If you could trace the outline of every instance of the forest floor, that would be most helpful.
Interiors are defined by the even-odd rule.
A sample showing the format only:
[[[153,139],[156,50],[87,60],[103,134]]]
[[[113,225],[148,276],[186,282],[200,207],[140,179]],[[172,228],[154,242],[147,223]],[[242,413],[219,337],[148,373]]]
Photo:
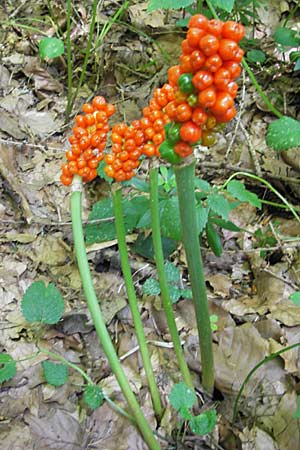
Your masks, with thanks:
[[[0,386],[0,450],[73,450],[78,449],[137,450],[146,448],[135,428],[106,404],[93,411],[85,407],[82,401],[82,377],[76,372],[70,372],[68,382],[57,389],[45,383],[40,364],[47,356],[29,357],[37,352],[34,330],[21,314],[20,303],[26,289],[37,280],[54,283],[63,295],[66,305],[63,319],[57,325],[44,328],[42,345],[83,368],[113,400],[125,406],[120,390],[112,374],[90,319],[83,293],[74,253],[69,204],[70,190],[60,184],[60,170],[74,118],[84,102],[96,95],[103,95],[118,108],[113,121],[137,119],[155,89],[166,81],[168,67],[177,63],[183,31],[174,24],[182,15],[181,11],[167,13],[161,10],[148,14],[145,3],[131,1],[121,18],[114,23],[101,43],[92,51],[86,78],[80,90],[69,123],[65,123],[67,96],[67,70],[64,56],[47,62],[39,57],[38,43],[42,36],[55,36],[55,27],[45,0],[10,1],[4,0],[0,6],[0,53],[0,172],[2,188],[0,194],[0,351],[9,353],[18,363],[16,376]],[[191,300],[182,298],[174,305],[177,323],[189,367],[204,408],[217,406],[218,423],[213,432],[203,437],[195,436],[187,429],[183,439],[175,433],[179,418],[169,405],[157,430],[165,439],[160,441],[163,449],[294,450],[300,447],[299,407],[299,348],[290,350],[262,365],[249,380],[238,405],[238,416],[232,421],[233,407],[238,391],[249,372],[263,359],[287,346],[300,342],[300,308],[288,297],[300,289],[299,221],[287,210],[267,203],[259,209],[245,202],[230,212],[230,220],[242,229],[238,232],[222,230],[223,254],[219,259],[202,243],[210,312],[218,317],[217,330],[213,332],[216,379],[216,395],[209,400],[201,390],[197,332]],[[221,185],[233,172],[242,171],[256,174],[273,185],[289,203],[295,206],[299,203],[300,167],[299,149],[286,152],[284,157],[266,146],[265,137],[267,125],[275,119],[258,95],[245,73],[239,78],[238,117],[220,134],[214,147],[197,152],[197,174],[214,185]],[[156,427],[142,364],[138,353],[119,262],[117,246],[115,240],[88,246],[88,255],[96,290],[112,337],[128,378],[150,423]],[[281,111],[293,117],[299,116],[300,74],[283,61],[272,40],[272,34],[287,13],[279,9],[279,2],[291,7],[294,2],[269,1],[267,9],[257,8],[257,22],[254,32],[267,56],[266,65],[253,67],[259,83]],[[168,405],[168,396],[179,375],[159,296],[144,296],[141,287],[146,279],[156,273],[153,261],[131,252],[131,263],[154,368],[163,402]],[[74,2],[72,25],[73,84],[75,88],[83,61],[90,19],[90,2]],[[94,202],[109,196],[109,185],[105,180],[98,178],[84,189],[83,214],[86,221]],[[270,203],[282,203],[264,184],[240,176],[249,190]],[[99,8],[96,25],[97,35],[121,5],[108,0]],[[180,269],[182,286],[188,287],[184,252],[180,244],[168,258]],[[66,29],[66,13],[60,0],[50,2],[61,31]],[[142,166],[137,176],[147,181],[147,166]],[[129,235],[129,243],[135,242],[138,233]]]

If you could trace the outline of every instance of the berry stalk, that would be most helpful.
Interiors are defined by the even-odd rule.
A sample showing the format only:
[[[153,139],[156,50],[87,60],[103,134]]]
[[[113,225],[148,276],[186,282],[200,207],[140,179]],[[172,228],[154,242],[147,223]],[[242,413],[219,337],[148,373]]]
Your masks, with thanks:
[[[82,224],[82,219],[81,215],[82,207],[81,203],[82,195],[81,190],[82,186],[80,177],[75,174],[73,185],[73,191],[71,197],[71,210],[72,224],[75,248],[78,266],[88,307],[97,333],[113,373],[114,373],[138,427],[142,435],[150,450],[162,450],[140,408],[121,365],[110,337],[94,290],[86,252]]]
[[[163,409],[161,404],[160,397],[155,378],[151,363],[150,355],[148,349],[142,321],[139,310],[129,261],[126,240],[126,234],[123,216],[122,197],[122,189],[117,184],[113,190],[113,201],[115,220],[115,225],[121,262],[122,270],[124,278],[129,304],[133,318],[134,326],[140,351],[142,358],[145,371],[148,382],[154,410],[158,420],[162,418]]]
[[[188,159],[182,164],[173,166],[176,178],[180,213],[183,237],[183,243],[186,254],[187,262],[191,284],[198,331],[201,358],[202,374],[202,383],[204,388],[207,392],[212,393],[214,386],[214,371],[212,341],[212,337],[208,305],[202,259],[199,240],[199,234],[197,228],[195,194],[194,189],[195,167],[195,158]]]
[[[163,306],[167,321],[179,367],[184,381],[190,389],[194,390],[193,382],[187,365],[181,345],[170,298],[168,285],[164,265],[164,260],[161,237],[159,212],[158,191],[158,169],[153,167],[150,171],[150,203],[151,215],[152,237],[155,256],[155,260],[161,292]]]

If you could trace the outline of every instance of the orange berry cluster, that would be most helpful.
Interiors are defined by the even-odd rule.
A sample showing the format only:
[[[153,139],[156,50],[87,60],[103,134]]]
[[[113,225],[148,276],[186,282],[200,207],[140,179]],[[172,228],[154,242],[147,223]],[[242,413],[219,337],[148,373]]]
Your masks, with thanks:
[[[134,120],[129,127],[124,123],[120,123],[113,126],[111,138],[112,144],[112,152],[105,155],[106,166],[104,170],[107,176],[113,178],[117,181],[123,181],[131,179],[140,163],[140,158],[143,154],[148,157],[159,156],[159,147],[165,139],[164,127],[170,120],[168,114],[164,112],[164,108],[168,103],[174,99],[174,90],[170,85],[166,84],[161,88],[155,89],[153,97],[150,101],[148,106],[143,109],[143,117],[138,120]]]
[[[173,121],[183,123],[180,129],[180,136],[182,141],[191,146],[201,139],[203,145],[211,145],[215,140],[211,131],[219,124],[232,120],[236,114],[234,99],[237,95],[238,85],[234,80],[241,74],[240,64],[245,52],[237,45],[244,35],[244,26],[233,21],[223,22],[215,19],[209,20],[200,13],[191,17],[186,38],[182,43],[182,54],[180,58],[180,64],[169,68],[168,73],[169,84],[174,87],[175,100],[166,106],[166,112]]]
[[[75,174],[81,176],[84,182],[88,182],[94,179],[97,175],[97,168],[99,163],[104,157],[103,152],[105,148],[107,135],[110,129],[108,122],[108,118],[115,113],[115,107],[111,104],[106,103],[105,97],[100,96],[96,96],[91,103],[85,103],[82,108],[83,113],[76,116],[75,120],[76,126],[72,129],[73,133],[68,139],[70,144],[70,148],[66,153],[68,162],[62,165],[62,173],[60,178],[62,183],[68,187],[71,183]]]

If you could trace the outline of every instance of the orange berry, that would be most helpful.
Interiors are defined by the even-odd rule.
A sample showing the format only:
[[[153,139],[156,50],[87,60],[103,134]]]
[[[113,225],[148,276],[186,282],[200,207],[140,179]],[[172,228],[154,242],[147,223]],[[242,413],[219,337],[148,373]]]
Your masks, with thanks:
[[[72,182],[73,178],[65,175],[63,173],[60,178],[61,183],[66,186],[68,186],[72,184]]]
[[[87,114],[95,112],[94,111],[94,106],[93,108],[92,104],[88,103],[84,103],[86,104],[83,104],[82,109],[83,112]]]
[[[106,105],[107,106],[105,98],[102,96],[97,96],[93,98],[92,103],[93,107],[98,110],[102,110],[106,109]]]

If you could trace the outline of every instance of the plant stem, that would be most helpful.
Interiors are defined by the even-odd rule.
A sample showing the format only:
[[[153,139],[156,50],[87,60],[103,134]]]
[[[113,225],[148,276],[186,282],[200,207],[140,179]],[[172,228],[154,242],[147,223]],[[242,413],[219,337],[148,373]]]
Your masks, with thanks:
[[[66,122],[68,122],[72,107],[72,67],[71,44],[71,0],[67,0],[67,30],[66,34],[67,46],[67,77],[68,91],[67,96],[66,117]]]
[[[237,410],[239,400],[243,392],[245,386],[252,376],[261,366],[277,357],[278,356],[283,353],[299,346],[300,346],[300,343],[296,343],[269,355],[259,362],[248,374],[244,380],[241,386],[234,403],[233,414],[233,422],[235,419],[238,411]]]
[[[203,9],[203,0],[198,0],[197,5],[197,9],[198,13],[202,13]]]
[[[43,348],[39,347],[39,352],[37,353],[43,353],[52,358],[61,362],[66,365],[70,367],[74,370],[81,374],[82,377],[87,381],[88,385],[95,385],[91,378],[87,375],[85,371],[78,366],[72,363],[67,360],[62,356],[55,353],[47,350]],[[113,409],[125,417],[132,422],[135,423],[134,419],[122,408],[114,402],[103,392],[103,396],[104,398],[111,407]]]
[[[165,313],[175,352],[181,373],[184,381],[190,389],[194,390],[192,379],[186,362],[184,356],[176,324],[171,301],[170,298],[169,291],[164,264],[164,258],[162,246],[159,210],[158,187],[158,169],[153,167],[150,171],[150,203],[151,215],[152,237],[155,259],[162,299],[163,306]]]
[[[244,57],[242,60],[242,64],[249,77],[256,89],[258,93],[262,99],[271,111],[280,119],[283,115],[271,102],[267,96],[265,95],[256,78],[253,72],[247,63]],[[211,0],[206,0],[207,5],[215,19],[219,19],[219,17],[216,11],[211,2]]]
[[[132,277],[126,242],[126,234],[123,215],[122,196],[122,189],[117,185],[113,191],[113,201],[115,220],[115,225],[122,268],[129,304],[131,311],[138,343],[143,362],[146,375],[148,382],[154,410],[158,419],[161,419],[163,411],[157,386],[146,341],[143,325],[139,310]]]
[[[85,77],[86,73],[86,71],[91,49],[94,30],[97,12],[98,0],[93,0],[92,15],[91,22],[89,30],[89,34],[85,54],[84,60],[78,83],[76,89],[69,106],[69,109],[67,109],[67,118],[71,112],[79,91],[80,87],[81,87]]]
[[[214,387],[214,371],[212,341],[212,337],[209,313],[202,259],[199,240],[199,235],[197,227],[196,208],[194,184],[195,172],[195,158],[190,158],[185,160],[183,164],[173,166],[176,178],[177,188],[182,229],[182,238],[187,260],[195,310],[199,337],[202,371],[202,382],[204,389],[211,393]]]
[[[83,231],[82,227],[81,206],[82,189],[81,178],[75,175],[72,187],[73,191],[71,197],[71,210],[72,224],[75,248],[78,266],[89,310],[97,333],[113,373],[114,373],[138,427],[145,441],[151,450],[162,450],[141,410],[139,405],[132,391],[128,380],[123,370],[108,332],[103,317],[93,286],[92,279],[87,258],[84,239]]]
[[[300,218],[295,209],[285,198],[285,197],[280,194],[270,183],[263,179],[253,174],[252,174],[245,172],[236,172],[230,176],[222,186],[223,190],[231,180],[239,176],[243,176],[254,179],[258,181],[266,186],[286,205],[287,209],[289,209],[294,216],[296,220],[300,223]]]

